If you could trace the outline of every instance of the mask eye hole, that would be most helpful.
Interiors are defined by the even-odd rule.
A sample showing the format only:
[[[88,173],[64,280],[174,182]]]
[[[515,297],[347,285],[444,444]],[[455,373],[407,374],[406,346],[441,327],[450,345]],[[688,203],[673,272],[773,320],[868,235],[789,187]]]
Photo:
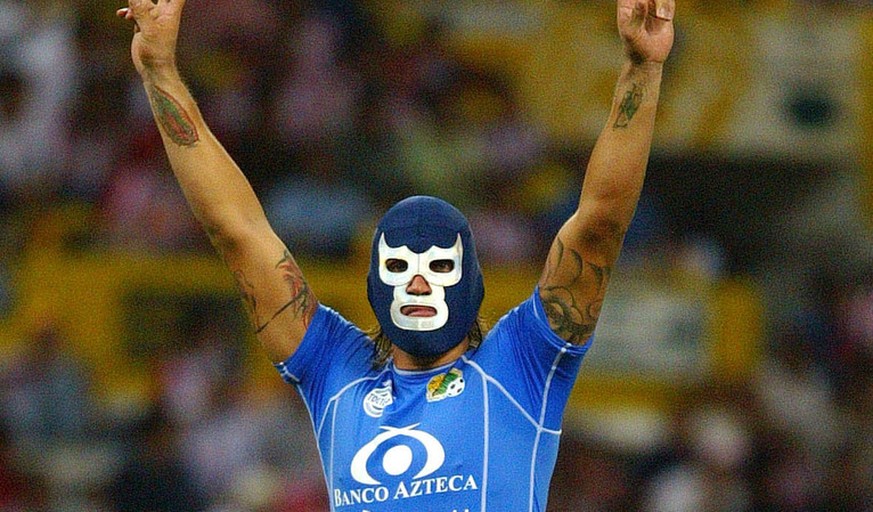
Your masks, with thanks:
[[[396,273],[402,273],[408,269],[408,264],[405,260],[393,258],[387,260],[385,264],[386,268],[389,272]]]
[[[451,272],[454,268],[454,261],[450,259],[438,259],[430,262],[429,267],[432,272],[439,273],[446,273]]]

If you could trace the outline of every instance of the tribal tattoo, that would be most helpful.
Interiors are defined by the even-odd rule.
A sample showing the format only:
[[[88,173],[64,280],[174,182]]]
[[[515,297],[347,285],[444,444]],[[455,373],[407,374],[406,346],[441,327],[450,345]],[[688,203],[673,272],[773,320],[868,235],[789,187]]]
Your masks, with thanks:
[[[315,298],[290,252],[286,249],[280,261],[274,267],[281,272],[290,292],[290,299],[273,314],[267,321],[260,325],[256,325],[256,333],[260,333],[277,317],[286,310],[290,310],[295,318],[302,318],[307,324],[316,307]]]
[[[586,341],[594,331],[599,317],[612,267],[608,266],[599,266],[583,259],[579,252],[565,247],[559,237],[552,249],[547,267],[547,273],[541,281],[541,293],[544,309],[554,332],[571,343],[580,344]]]
[[[158,86],[152,86],[150,95],[155,112],[155,117],[170,139],[180,146],[191,146],[199,141],[199,134],[190,116],[176,99]]]
[[[642,86],[634,83],[629,91],[625,92],[622,100],[619,106],[618,114],[612,128],[623,128],[627,127],[642,103],[645,90]]]

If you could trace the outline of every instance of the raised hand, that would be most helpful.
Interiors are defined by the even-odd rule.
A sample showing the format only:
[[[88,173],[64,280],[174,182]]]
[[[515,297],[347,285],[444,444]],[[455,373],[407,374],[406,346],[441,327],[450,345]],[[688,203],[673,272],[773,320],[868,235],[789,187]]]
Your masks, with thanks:
[[[635,63],[640,64],[649,62],[656,63],[662,63],[667,59],[674,40],[674,29],[672,20],[675,10],[675,0],[618,0],[617,17],[618,29],[624,44],[626,55]]]
[[[186,0],[129,0],[128,7],[119,9],[116,14],[120,17],[134,21],[134,34],[131,45],[131,56],[138,72],[142,75],[164,69],[175,69],[175,60],[176,46],[182,11]]]

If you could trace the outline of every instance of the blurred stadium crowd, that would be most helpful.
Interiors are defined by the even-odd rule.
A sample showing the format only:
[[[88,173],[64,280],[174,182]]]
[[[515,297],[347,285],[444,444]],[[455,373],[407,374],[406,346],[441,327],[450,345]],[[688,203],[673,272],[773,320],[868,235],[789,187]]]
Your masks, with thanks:
[[[592,139],[566,142],[527,117],[511,77],[452,52],[444,2],[189,0],[179,52],[180,65],[211,127],[250,178],[279,234],[298,256],[344,263],[361,256],[375,218],[394,201],[413,193],[437,194],[455,203],[470,216],[485,266],[538,262],[561,222],[572,212]],[[690,151],[656,152],[638,215],[629,236],[623,264],[678,267],[716,279],[744,275],[759,287],[768,312],[760,362],[746,378],[727,382],[699,381],[671,406],[664,431],[643,433],[646,443],[611,443],[569,426],[565,432],[549,506],[550,511],[872,511],[873,503],[873,292],[868,225],[852,215],[843,177],[829,174],[827,164],[782,159],[718,158]],[[149,356],[155,391],[149,403],[135,414],[114,412],[99,400],[87,364],[67,352],[64,330],[47,319],[21,340],[1,340],[5,358],[0,364],[0,511],[104,511],[317,512],[329,509],[308,417],[297,397],[274,378],[282,393],[254,391],[222,313],[194,319],[176,348]],[[25,252],[34,250],[31,229],[54,210],[72,205],[84,212],[88,228],[64,243],[75,253],[212,254],[170,175],[158,134],[129,57],[130,28],[113,16],[116,5],[106,1],[0,0],[0,317],[16,314],[15,270]],[[797,107],[799,119],[814,123],[832,114],[817,95]],[[706,185],[730,181],[755,190],[737,197]],[[831,215],[854,223],[834,232]],[[843,2],[869,15],[869,2]],[[612,2],[589,0],[592,9],[611,9]],[[688,187],[685,195],[670,190],[681,181]],[[792,220],[780,221],[773,208],[781,208]],[[676,60],[682,54],[681,25]]]

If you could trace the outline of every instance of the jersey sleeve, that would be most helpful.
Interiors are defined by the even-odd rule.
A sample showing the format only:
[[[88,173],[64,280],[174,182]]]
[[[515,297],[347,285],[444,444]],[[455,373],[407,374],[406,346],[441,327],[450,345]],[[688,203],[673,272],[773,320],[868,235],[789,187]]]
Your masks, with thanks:
[[[489,376],[493,379],[523,408],[545,428],[559,429],[565,407],[579,371],[583,357],[593,342],[593,337],[588,339],[584,345],[574,345],[556,335],[550,327],[537,288],[530,297],[500,319],[488,335],[477,352],[475,359]]]
[[[320,416],[320,411],[340,388],[351,380],[366,374],[370,370],[373,353],[371,340],[357,327],[331,308],[320,304],[303,338],[295,353],[283,362],[274,364],[282,378],[290,384],[295,385],[310,409],[310,413],[316,418]]]

